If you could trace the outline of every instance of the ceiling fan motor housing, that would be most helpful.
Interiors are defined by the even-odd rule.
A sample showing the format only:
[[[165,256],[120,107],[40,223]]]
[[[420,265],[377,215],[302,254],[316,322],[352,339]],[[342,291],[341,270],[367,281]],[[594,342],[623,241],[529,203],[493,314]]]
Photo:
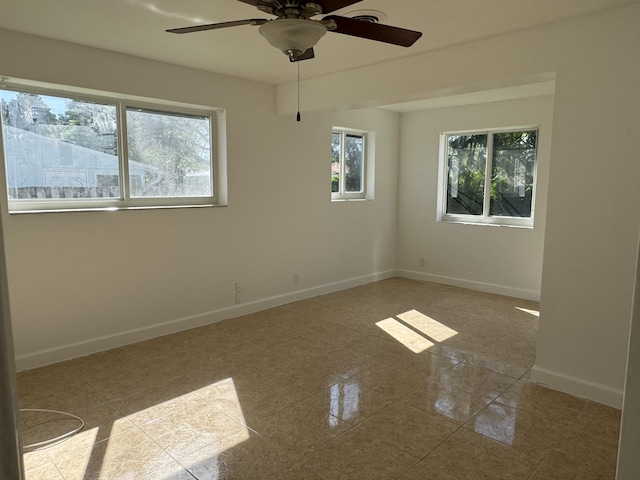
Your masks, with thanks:
[[[300,55],[315,45],[318,41],[327,31],[327,27],[320,22],[306,19],[288,19],[280,18],[263,24],[259,28],[260,34],[266,38],[271,45],[277,48],[290,57],[295,57]]]

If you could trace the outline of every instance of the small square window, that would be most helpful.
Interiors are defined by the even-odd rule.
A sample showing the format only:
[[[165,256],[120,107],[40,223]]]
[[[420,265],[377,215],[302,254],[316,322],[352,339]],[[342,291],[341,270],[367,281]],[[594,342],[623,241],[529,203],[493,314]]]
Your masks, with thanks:
[[[362,131],[337,128],[332,129],[331,156],[331,192],[332,200],[366,199],[367,172],[369,160],[369,133]]]

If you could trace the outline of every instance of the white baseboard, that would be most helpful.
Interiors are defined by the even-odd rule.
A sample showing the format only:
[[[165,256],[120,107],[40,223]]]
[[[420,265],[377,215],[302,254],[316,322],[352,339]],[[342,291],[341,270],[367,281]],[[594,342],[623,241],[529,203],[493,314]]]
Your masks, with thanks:
[[[540,291],[516,288],[495,284],[433,274],[409,270],[397,270],[398,276],[414,280],[426,281],[428,282],[453,286],[512,297],[535,301],[540,301]]]
[[[556,390],[617,408],[621,410],[623,402],[623,390],[592,382],[579,378],[535,366],[531,370],[531,381],[544,385]]]
[[[47,365],[138,342],[181,331],[206,325],[294,302],[359,286],[397,276],[397,272],[392,270],[371,274],[331,283],[226,307],[153,325],[67,344],[22,355],[15,358],[17,372]]]

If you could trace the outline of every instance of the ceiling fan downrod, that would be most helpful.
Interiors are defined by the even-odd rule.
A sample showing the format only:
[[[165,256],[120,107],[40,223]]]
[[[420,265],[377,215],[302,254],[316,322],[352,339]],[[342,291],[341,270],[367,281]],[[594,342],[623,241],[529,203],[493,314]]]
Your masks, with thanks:
[[[317,3],[307,2],[303,2],[296,0],[287,0],[283,1],[279,0],[269,4],[257,4],[258,11],[259,10],[283,19],[308,19],[316,15],[323,13],[323,9],[321,5]]]

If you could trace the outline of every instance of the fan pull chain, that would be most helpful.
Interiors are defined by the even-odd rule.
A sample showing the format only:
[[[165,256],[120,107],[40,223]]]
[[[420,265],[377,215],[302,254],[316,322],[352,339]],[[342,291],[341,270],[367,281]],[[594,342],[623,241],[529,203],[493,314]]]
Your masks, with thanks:
[[[300,62],[297,62],[297,105],[298,109],[296,118],[298,123],[301,121],[300,107]]]

